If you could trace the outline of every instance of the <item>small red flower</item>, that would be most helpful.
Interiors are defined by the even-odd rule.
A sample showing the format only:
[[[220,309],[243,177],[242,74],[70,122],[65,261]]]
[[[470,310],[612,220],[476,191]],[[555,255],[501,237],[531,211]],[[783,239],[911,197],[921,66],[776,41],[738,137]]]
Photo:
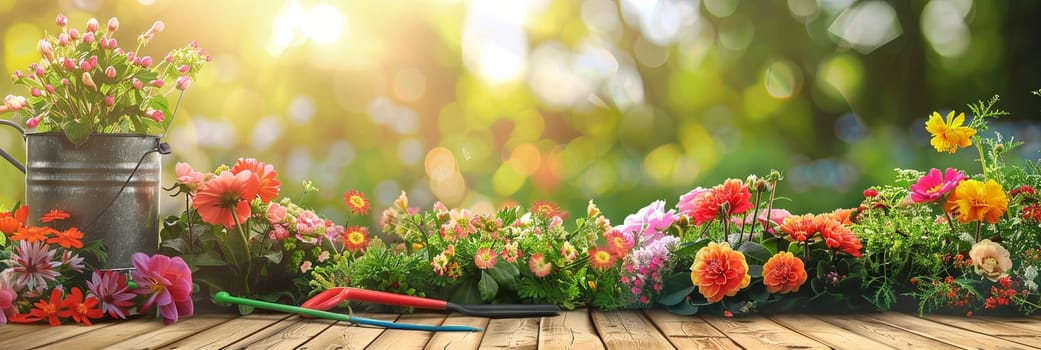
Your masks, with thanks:
[[[871,198],[875,197],[879,194],[877,190],[870,188],[863,190],[863,194],[865,198]]]
[[[370,207],[369,200],[360,192],[356,190],[351,190],[344,193],[344,201],[346,205],[351,211],[352,213],[360,215],[366,215]]]
[[[47,223],[58,220],[63,220],[69,218],[70,214],[66,212],[61,210],[55,209],[43,215],[40,220],[41,223]]]
[[[367,227],[355,226],[350,226],[345,229],[343,235],[344,245],[346,249],[353,252],[365,249],[369,243],[369,235]]]
[[[81,240],[85,235],[75,227],[73,227],[63,231],[58,231],[54,230],[53,233],[55,237],[47,239],[47,244],[57,244],[65,249],[76,248],[81,248],[84,246]]]
[[[560,210],[560,207],[556,204],[551,202],[540,200],[532,202],[530,211],[534,214],[541,216],[545,218],[560,217],[562,219],[566,219],[567,213]]]
[[[91,326],[91,319],[96,319],[100,318],[104,315],[101,310],[97,308],[98,302],[97,298],[90,296],[84,299],[81,290],[77,287],[73,287],[70,294],[62,303],[62,307],[66,309],[66,314],[72,317],[75,322]]]
[[[65,306],[61,298],[62,292],[61,288],[56,288],[51,291],[49,300],[45,299],[40,300],[34,304],[35,307],[27,314],[16,314],[11,316],[10,321],[18,323],[31,323],[46,319],[51,326],[57,326],[61,323],[60,318],[71,316]]]

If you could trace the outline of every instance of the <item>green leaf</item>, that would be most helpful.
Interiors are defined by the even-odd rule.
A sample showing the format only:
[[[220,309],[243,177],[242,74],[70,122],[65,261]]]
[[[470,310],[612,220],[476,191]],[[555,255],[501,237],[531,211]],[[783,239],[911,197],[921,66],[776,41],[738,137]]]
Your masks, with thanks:
[[[666,307],[666,310],[674,314],[686,316],[694,315],[699,311],[699,307],[686,302],[683,302],[678,304]]]
[[[664,279],[661,294],[658,299],[658,303],[665,305],[676,305],[686,300],[687,296],[691,294],[696,288],[693,284],[689,274],[683,273],[676,273],[668,276]]]
[[[506,262],[501,262],[492,268],[486,271],[497,283],[510,289],[516,289],[517,282],[517,278],[519,275],[519,270],[514,264]]]
[[[480,296],[483,301],[491,301],[497,295],[499,286],[495,279],[486,272],[481,272],[481,278],[478,284],[478,288]]]
[[[283,252],[280,250],[272,252],[271,252],[262,256],[274,264],[278,264],[282,261],[283,257]]]
[[[191,258],[193,265],[197,266],[206,267],[215,267],[226,266],[227,264],[216,251],[206,251],[202,253],[197,255]]]
[[[736,249],[745,255],[749,262],[758,265],[765,264],[770,259],[771,255],[770,251],[758,243],[754,242],[744,242]]]
[[[64,127],[66,135],[70,141],[78,147],[84,143],[89,137],[92,131],[91,125],[89,117],[84,116],[78,119],[73,119],[67,122]]]
[[[763,265],[751,264],[749,265],[748,274],[753,278],[758,278],[762,277],[763,269]]]
[[[693,256],[702,248],[708,245],[712,240],[708,238],[703,238],[695,241],[682,244],[674,253],[677,256]]]
[[[461,284],[455,288],[454,292],[451,294],[450,301],[461,304],[481,304],[481,298],[477,286],[470,284]]]
[[[766,288],[766,286],[760,283],[755,283],[748,291],[750,299],[758,303],[765,303],[769,299],[770,295]]]

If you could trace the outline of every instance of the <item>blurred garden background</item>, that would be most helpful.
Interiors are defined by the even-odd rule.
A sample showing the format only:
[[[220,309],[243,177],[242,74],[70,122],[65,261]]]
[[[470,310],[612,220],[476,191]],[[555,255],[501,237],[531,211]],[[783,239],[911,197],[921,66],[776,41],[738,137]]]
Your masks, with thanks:
[[[615,221],[658,198],[671,206],[688,190],[778,169],[786,175],[778,194],[791,199],[781,204],[795,213],[857,206],[865,187],[892,182],[895,168],[975,168],[976,153],[967,148],[952,156],[931,149],[923,121],[934,111],[967,111],[966,104],[998,94],[1009,115],[990,130],[1026,142],[1016,156],[1036,161],[1041,144],[1041,98],[1029,93],[1041,87],[1039,1],[909,0],[576,0],[244,1],[240,0],[30,1],[0,0],[0,66],[5,75],[39,60],[36,44],[45,32],[55,32],[54,15],[64,13],[73,27],[82,28],[88,19],[118,17],[121,25],[116,37],[124,47],[158,19],[167,27],[143,53],[157,56],[196,39],[214,58],[189,88],[166,138],[175,151],[164,158],[165,185],[173,182],[173,164],[184,161],[205,172],[243,156],[274,164],[286,194],[336,220],[345,217],[342,192],[356,188],[372,198],[375,217],[404,189],[415,205],[427,207],[434,201],[488,211],[510,201],[526,205],[535,200],[550,200],[577,215],[591,198]],[[24,179],[13,166],[0,165],[0,203],[8,207],[24,197]],[[24,160],[24,145],[14,130],[0,130],[0,146]],[[0,78],[0,95],[29,93]],[[176,213],[184,201],[164,198],[164,214]],[[304,180],[310,180],[321,190],[302,199]]]

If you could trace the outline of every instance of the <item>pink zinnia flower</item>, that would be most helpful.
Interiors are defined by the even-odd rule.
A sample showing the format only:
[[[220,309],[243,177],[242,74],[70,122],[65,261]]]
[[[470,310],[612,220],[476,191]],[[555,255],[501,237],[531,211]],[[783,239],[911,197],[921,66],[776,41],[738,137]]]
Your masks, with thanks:
[[[932,168],[927,174],[919,179],[911,188],[911,200],[917,203],[937,201],[953,189],[963,180],[968,178],[958,170],[951,168],[947,168],[942,176],[937,168]]]
[[[128,290],[128,286],[126,278],[124,274],[109,270],[104,271],[95,271],[92,276],[91,280],[86,282],[89,290],[101,303],[101,311],[106,313],[113,318],[125,319],[127,315],[126,309],[135,305],[132,300],[137,296]]]
[[[480,269],[485,270],[493,268],[496,264],[497,260],[497,254],[488,247],[481,247],[475,252],[474,259],[475,265]]]
[[[55,251],[49,248],[44,242],[40,241],[29,243],[26,241],[20,241],[9,261],[10,269],[14,275],[16,289],[20,290],[26,288],[31,291],[41,291],[47,287],[47,281],[55,281],[61,274],[54,269],[61,265],[61,262],[54,260]]]
[[[195,171],[189,164],[180,162],[175,165],[176,181],[179,183],[188,187],[193,192],[197,191],[202,186],[205,181],[205,176],[203,173]]]
[[[141,313],[147,312],[153,304],[157,305],[166,325],[176,322],[179,318],[192,316],[194,307],[191,299],[192,285],[191,271],[186,263],[179,257],[172,258],[158,254],[150,257],[143,253],[134,253],[132,257],[132,262],[135,268],[131,273],[133,279],[139,288],[135,289],[136,294],[149,296],[141,307]]]
[[[536,253],[531,256],[529,262],[529,267],[531,271],[536,277],[540,278],[548,276],[552,270],[552,264],[548,263],[545,258],[544,254],[540,253]]]

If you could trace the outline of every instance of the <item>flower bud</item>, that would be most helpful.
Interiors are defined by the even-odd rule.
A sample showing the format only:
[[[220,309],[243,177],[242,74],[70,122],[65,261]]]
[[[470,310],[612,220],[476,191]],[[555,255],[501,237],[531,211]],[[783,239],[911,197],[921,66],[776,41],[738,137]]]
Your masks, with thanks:
[[[59,13],[56,17],[55,22],[57,26],[61,28],[65,28],[68,24],[68,18],[64,15]]]
[[[19,70],[15,70],[15,71],[13,74],[14,78],[16,79],[20,79],[24,78],[24,74]]]
[[[97,87],[92,78],[92,77],[89,72],[84,72],[81,79],[83,84],[96,90],[98,88]]]
[[[187,65],[180,65],[182,66],[178,67],[178,72],[183,73],[187,73],[190,69],[191,68]]]
[[[107,25],[108,32],[114,32],[118,29],[119,25],[119,22],[117,18],[113,17],[108,20]]]
[[[89,32],[83,35],[83,42],[87,44],[91,44],[94,42],[95,38],[94,34]]]
[[[51,84],[47,84],[45,87],[46,91],[50,94],[53,94],[55,91],[55,87]]]
[[[184,75],[178,78],[175,85],[176,89],[181,90],[183,91],[189,87],[191,83],[191,79],[188,76]]]
[[[158,110],[153,110],[149,115],[152,119],[158,122],[163,122],[164,118],[163,112]]]
[[[38,44],[38,49],[41,54],[49,61],[53,61],[54,55],[52,46],[49,41],[45,39],[41,39]]]
[[[213,57],[211,55],[207,55],[205,58],[205,61],[210,62],[212,61]]]
[[[45,73],[45,71],[42,67],[38,66],[35,69],[35,74],[42,77]]]
[[[42,91],[38,88],[33,87],[30,91],[32,97],[38,97],[42,96]]]
[[[173,58],[172,54],[167,54],[164,59],[165,62],[167,63],[171,63],[173,62]]]
[[[152,80],[149,84],[157,88],[161,88],[164,86],[164,82],[162,80],[156,79],[157,80]]]
[[[28,105],[28,101],[25,97],[13,95],[7,95],[4,99],[3,103],[9,111],[16,111],[20,110]]]
[[[96,55],[92,55],[88,60],[89,63],[92,69],[96,67],[98,62],[98,59]]]
[[[79,68],[85,72],[89,71],[91,70],[91,66],[89,61],[81,61],[79,65]]]
[[[865,198],[872,198],[878,195],[878,191],[874,189],[870,188],[863,190],[863,194]]]
[[[86,28],[88,32],[94,33],[98,31],[100,27],[98,20],[95,18],[90,18],[87,23]]]
[[[768,188],[769,190],[769,185],[767,181],[763,179],[758,179],[754,184],[753,189],[756,191],[767,191]]]
[[[61,81],[61,83],[63,86],[67,86],[71,83],[70,82],[67,78],[63,78]]]
[[[40,122],[40,115],[36,117],[30,118],[30,119],[26,121],[26,127],[30,129],[33,129],[37,127]]]
[[[58,35],[58,41],[61,46],[66,46],[70,43],[71,39],[70,39],[68,34],[66,33],[62,33]]]
[[[145,56],[141,58],[140,65],[143,67],[148,68],[152,65],[153,61],[153,59],[149,56]]]
[[[63,63],[63,67],[68,71],[70,71],[76,68],[76,64],[74,62],[71,58],[65,58]]]
[[[587,208],[587,217],[591,218],[600,215],[601,211],[600,210],[594,203],[591,199],[588,203]]]
[[[104,103],[105,105],[110,107],[114,105],[115,101],[113,96],[112,95],[108,95],[104,97]]]
[[[1005,147],[1004,148],[1004,144],[999,144],[1001,143],[994,145],[993,150],[994,152],[999,153],[1003,151]]]
[[[132,84],[133,88],[139,90],[143,88],[143,82],[136,78],[133,78],[132,80]]]
[[[165,29],[165,25],[164,22],[160,21],[156,21],[149,30],[150,32],[155,33],[160,33]]]
[[[136,58],[134,54],[134,52],[127,52],[127,61],[136,63],[139,62],[139,58]]]
[[[105,73],[108,78],[113,79],[116,77],[116,69],[112,66],[110,66],[106,68]]]
[[[117,47],[113,52],[117,55],[120,55],[124,53],[122,49]]]
[[[71,29],[69,32],[69,36],[71,40],[76,41],[74,40],[79,40],[81,37],[79,31],[75,29]]]

